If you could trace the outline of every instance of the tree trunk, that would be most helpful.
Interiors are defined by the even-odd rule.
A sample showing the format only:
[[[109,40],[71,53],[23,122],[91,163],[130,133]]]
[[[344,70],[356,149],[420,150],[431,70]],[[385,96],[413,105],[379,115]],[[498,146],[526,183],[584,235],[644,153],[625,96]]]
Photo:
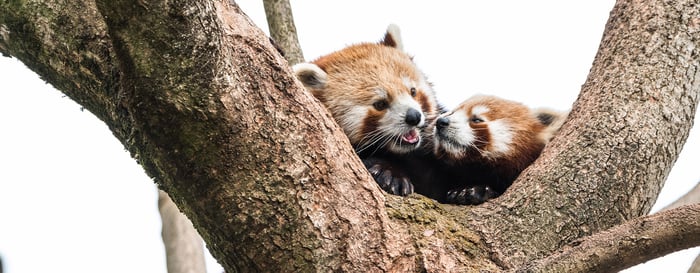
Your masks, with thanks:
[[[191,222],[185,215],[181,213],[177,207],[167,194],[163,191],[159,191],[158,205],[160,214],[162,219],[162,236],[165,247],[167,268],[167,273],[206,273],[206,269],[204,253],[204,248],[201,237],[194,228]]]
[[[500,198],[477,207],[442,205],[418,195],[404,198],[382,194],[351,149],[349,143],[325,109],[297,84],[284,60],[265,37],[233,3],[225,1],[29,1],[0,3],[0,52],[19,58],[35,72],[100,118],[197,227],[212,252],[228,272],[494,272],[538,264],[567,243],[588,241],[588,236],[648,213],[688,134],[698,102],[700,83],[698,44],[700,40],[700,9],[694,1],[652,2],[619,1],[614,8],[590,74],[565,126],[536,163]],[[673,236],[696,236],[700,234],[677,231]],[[687,210],[688,216],[697,218],[697,210]],[[639,262],[624,260],[624,267]]]

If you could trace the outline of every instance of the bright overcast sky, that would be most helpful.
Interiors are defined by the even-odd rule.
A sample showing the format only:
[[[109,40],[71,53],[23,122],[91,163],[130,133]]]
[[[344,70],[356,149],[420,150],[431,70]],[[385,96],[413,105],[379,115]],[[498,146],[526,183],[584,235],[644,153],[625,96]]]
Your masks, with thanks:
[[[92,115],[48,85],[14,59],[0,57],[0,122],[3,128],[0,137],[0,251],[7,273],[40,272],[166,272],[155,186],[104,125]],[[440,100],[450,108],[475,93],[492,94],[534,106],[545,106],[564,110],[571,106],[586,78],[598,46],[613,1],[353,1],[292,1],[300,41],[306,57],[310,60],[353,43],[379,40],[390,22],[401,27],[405,47],[434,84]],[[700,160],[700,132],[695,128],[654,209],[673,201],[700,181],[700,174],[695,166]],[[696,248],[636,267],[625,272],[685,272],[700,250]],[[237,1],[258,26],[267,31],[261,0]],[[209,263],[209,272],[222,272],[220,268]]]

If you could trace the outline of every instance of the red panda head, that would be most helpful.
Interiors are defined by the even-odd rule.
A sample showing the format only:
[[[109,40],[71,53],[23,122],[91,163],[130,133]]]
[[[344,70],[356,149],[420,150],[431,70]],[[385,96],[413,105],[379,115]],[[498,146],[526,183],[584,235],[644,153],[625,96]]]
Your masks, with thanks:
[[[520,103],[506,100],[491,96],[483,96],[479,95],[466,100],[453,110],[443,115],[436,120],[435,139],[435,151],[437,155],[451,162],[460,162],[465,163],[478,162],[490,164],[513,165],[514,169],[523,169],[535,159],[561,125],[566,115],[560,112],[542,109],[533,110]]]
[[[383,40],[378,43],[365,43],[354,45],[321,57],[311,63],[295,64],[294,70],[297,77],[330,111],[336,121],[342,128],[358,152],[365,150],[372,152],[380,150],[398,154],[405,153],[415,150],[424,142],[424,137],[432,135],[432,128],[428,126],[438,116],[438,107],[432,87],[423,74],[413,62],[411,57],[401,50],[402,46],[397,26],[391,25],[387,31]]]

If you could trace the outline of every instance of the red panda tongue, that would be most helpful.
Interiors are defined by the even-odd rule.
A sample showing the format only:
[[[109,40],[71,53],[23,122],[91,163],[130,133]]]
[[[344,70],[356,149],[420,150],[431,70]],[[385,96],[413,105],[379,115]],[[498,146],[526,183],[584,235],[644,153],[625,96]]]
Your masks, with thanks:
[[[419,136],[416,130],[410,130],[410,131],[402,135],[401,138],[402,140],[411,144],[414,144],[418,142],[419,140]]]

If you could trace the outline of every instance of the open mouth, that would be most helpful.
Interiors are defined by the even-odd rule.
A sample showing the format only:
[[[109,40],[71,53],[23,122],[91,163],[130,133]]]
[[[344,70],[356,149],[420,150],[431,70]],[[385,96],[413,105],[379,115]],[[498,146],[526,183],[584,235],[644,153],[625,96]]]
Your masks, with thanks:
[[[419,142],[420,140],[420,135],[419,135],[417,130],[414,129],[402,135],[401,136],[402,143],[403,142],[410,144],[415,144]]]

